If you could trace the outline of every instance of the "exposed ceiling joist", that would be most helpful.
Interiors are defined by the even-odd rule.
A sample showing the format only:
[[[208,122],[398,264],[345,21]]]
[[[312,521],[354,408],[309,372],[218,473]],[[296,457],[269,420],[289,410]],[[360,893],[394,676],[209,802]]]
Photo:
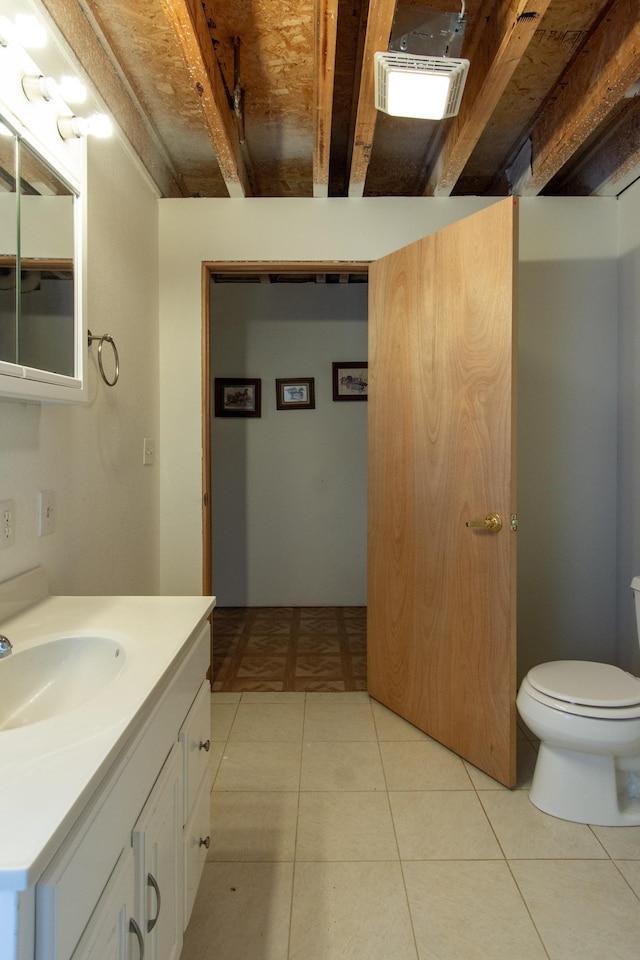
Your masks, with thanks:
[[[200,0],[161,0],[166,15],[182,50],[191,81],[200,103],[208,133],[224,180],[230,197],[245,197],[251,195],[250,182],[244,161],[233,114],[230,108],[214,52],[206,18]]]
[[[373,54],[387,49],[397,4],[446,12],[461,8],[458,0],[253,0],[42,0],[120,128],[164,196],[259,197],[503,196],[509,190],[527,195],[617,195],[640,176],[639,108],[627,89],[640,80],[640,0],[466,0],[466,26],[461,54],[472,62],[459,116],[440,122],[388,116],[375,110]]]
[[[337,33],[338,0],[316,0],[314,12],[315,19],[314,28],[314,106],[313,155],[313,197],[329,197],[329,169],[332,113]]]
[[[640,96],[636,96],[625,107],[618,120],[598,144],[570,174],[554,182],[555,192],[561,192],[571,196],[617,196],[638,179],[640,166]]]
[[[353,145],[348,192],[348,197],[363,197],[367,171],[370,160],[377,116],[374,97],[374,52],[387,50],[396,6],[395,0],[380,0],[370,3],[367,23]]]
[[[527,48],[551,0],[498,0],[493,12],[476,30],[471,47],[464,53],[472,62],[459,114],[447,126],[442,126],[430,149],[427,163],[428,175],[424,190],[424,196],[449,196],[492,116]]]
[[[124,83],[114,64],[115,58],[109,56],[108,42],[101,32],[99,25],[88,11],[84,10],[76,0],[42,0],[43,5],[65,38],[88,80],[98,91],[107,108],[111,113],[134,151],[141,159],[147,171],[164,197],[179,197],[184,195],[179,176],[175,172],[140,104]]]
[[[640,22],[638,18],[639,0],[615,0],[560,80],[555,95],[547,103],[532,130],[532,172],[520,194],[524,196],[537,195],[563,166],[591,136],[616,107],[628,88],[637,81],[640,74]]]

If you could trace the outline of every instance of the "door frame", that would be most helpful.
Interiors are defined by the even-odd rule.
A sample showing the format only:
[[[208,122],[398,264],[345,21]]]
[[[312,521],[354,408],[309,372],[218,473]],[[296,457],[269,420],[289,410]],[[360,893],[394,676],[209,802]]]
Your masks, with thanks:
[[[281,275],[328,274],[346,275],[351,273],[368,274],[370,261],[203,261],[201,269],[202,310],[201,333],[202,425],[202,567],[203,596],[210,595],[212,588],[213,559],[212,552],[212,521],[213,509],[211,483],[212,372],[211,357],[211,325],[210,318],[211,296],[211,276],[215,274],[262,276],[274,273]]]

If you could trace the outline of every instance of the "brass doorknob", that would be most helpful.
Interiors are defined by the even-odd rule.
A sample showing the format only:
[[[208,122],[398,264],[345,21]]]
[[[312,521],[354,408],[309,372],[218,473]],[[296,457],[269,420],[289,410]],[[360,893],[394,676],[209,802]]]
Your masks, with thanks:
[[[488,530],[489,532],[496,533],[502,529],[502,520],[498,513],[491,513],[484,519],[467,521],[465,526],[472,528],[479,528]]]

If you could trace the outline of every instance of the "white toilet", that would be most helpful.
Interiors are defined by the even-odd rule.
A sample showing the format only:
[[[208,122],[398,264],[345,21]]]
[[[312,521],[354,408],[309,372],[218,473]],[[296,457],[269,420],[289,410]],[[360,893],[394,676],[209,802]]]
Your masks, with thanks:
[[[583,661],[566,660],[541,664],[531,669],[521,684],[517,699],[518,712],[532,733],[541,740],[530,795],[531,802],[544,812],[569,821],[611,826],[640,825],[640,679],[612,665]],[[631,585],[634,594],[638,634],[640,638],[640,577],[635,577]]]

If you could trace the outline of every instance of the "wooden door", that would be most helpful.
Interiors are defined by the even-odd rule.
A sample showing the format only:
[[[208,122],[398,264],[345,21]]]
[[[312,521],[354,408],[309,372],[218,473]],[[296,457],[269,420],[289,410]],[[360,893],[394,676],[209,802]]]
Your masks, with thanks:
[[[517,263],[517,207],[510,197],[371,264],[369,278],[369,423],[368,556],[368,690],[373,697],[505,785],[515,784],[515,699],[516,693],[515,592],[516,535],[509,521],[515,513],[515,279]],[[496,512],[504,524],[499,532],[465,525]]]

